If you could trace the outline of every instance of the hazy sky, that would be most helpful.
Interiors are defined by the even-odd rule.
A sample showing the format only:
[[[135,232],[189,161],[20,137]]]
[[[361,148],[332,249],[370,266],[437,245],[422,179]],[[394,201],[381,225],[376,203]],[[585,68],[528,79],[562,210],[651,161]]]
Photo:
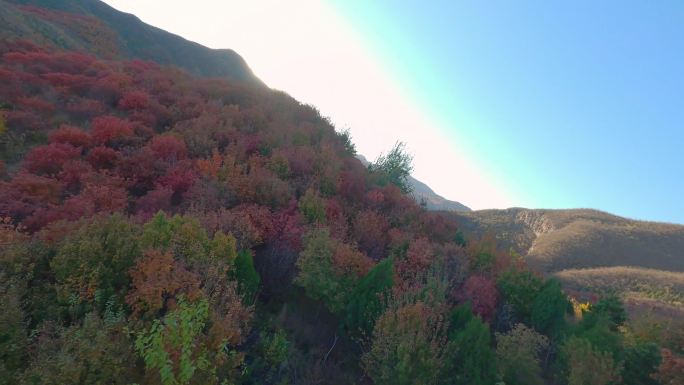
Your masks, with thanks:
[[[478,209],[515,206],[554,208],[591,207],[630,217],[684,223],[684,2],[678,1],[486,1],[249,0],[245,1],[175,0],[105,0],[118,9],[136,14],[144,21],[213,48],[232,48],[244,57],[257,76],[272,87],[286,91],[299,100],[315,105],[340,128],[350,128],[359,152],[371,160],[398,140],[405,141],[414,156],[415,176],[446,197]]]

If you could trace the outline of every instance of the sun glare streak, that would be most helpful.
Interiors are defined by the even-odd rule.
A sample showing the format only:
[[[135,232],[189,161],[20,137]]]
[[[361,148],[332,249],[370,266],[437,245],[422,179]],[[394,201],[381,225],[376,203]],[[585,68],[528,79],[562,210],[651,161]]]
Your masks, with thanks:
[[[384,63],[354,28],[327,3],[316,0],[303,0],[295,2],[274,0],[232,2],[228,3],[198,0],[189,8],[187,2],[176,0],[157,1],[107,0],[109,4],[123,11],[134,13],[146,22],[213,48],[230,48],[242,55],[258,77],[271,87],[285,91],[302,102],[314,105],[339,128],[349,128],[360,153],[371,160],[391,147],[397,140],[406,142],[414,157],[414,176],[431,186],[437,193],[475,208],[508,207],[519,201],[481,168],[468,159],[467,154],[436,120],[420,109],[420,105],[392,74],[391,63]]]

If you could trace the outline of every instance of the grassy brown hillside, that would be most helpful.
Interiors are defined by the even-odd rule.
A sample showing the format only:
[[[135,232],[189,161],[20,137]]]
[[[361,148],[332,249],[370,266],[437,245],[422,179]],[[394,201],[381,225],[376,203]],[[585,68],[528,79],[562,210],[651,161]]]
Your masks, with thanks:
[[[604,267],[602,268],[578,269],[568,269],[554,273],[555,277],[560,279],[564,287],[574,293],[590,293],[603,294],[613,292],[620,293],[630,311],[641,313],[645,312],[673,319],[681,319],[684,314],[684,273],[631,267]]]
[[[646,315],[669,320],[681,319],[684,313],[684,226],[680,225],[632,220],[595,210],[584,209],[562,210],[537,210],[517,208],[502,210],[488,210],[452,213],[465,233],[476,237],[488,233],[493,234],[503,247],[511,248],[525,257],[530,266],[546,274],[560,279],[565,289],[587,299],[596,294],[617,293],[625,302],[629,313],[636,317]]]
[[[684,271],[684,226],[671,224],[631,220],[595,210],[582,209],[566,210],[536,210],[517,208],[502,210],[486,210],[469,212],[453,213],[466,233],[474,234],[493,233],[504,247],[511,247],[521,254],[526,256],[530,265],[547,273],[555,272],[567,269],[630,266],[660,270],[680,272]]]

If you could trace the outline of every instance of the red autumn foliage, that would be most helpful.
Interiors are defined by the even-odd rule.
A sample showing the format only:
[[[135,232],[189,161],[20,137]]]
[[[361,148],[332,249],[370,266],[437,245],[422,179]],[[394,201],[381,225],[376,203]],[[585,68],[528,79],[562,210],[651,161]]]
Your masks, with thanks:
[[[282,242],[284,246],[292,250],[300,251],[302,247],[302,237],[305,231],[304,225],[304,220],[296,205],[296,201],[293,200],[292,205],[281,210],[275,213],[271,216],[271,223],[272,229],[269,236],[272,241]]]
[[[85,98],[75,97],[65,104],[64,109],[77,119],[89,119],[93,117],[101,115],[105,110],[105,105],[101,101]]]
[[[118,160],[120,156],[118,152],[113,149],[103,146],[99,146],[94,148],[90,150],[86,158],[89,163],[96,169],[111,169],[116,165]]]
[[[345,240],[347,237],[348,228],[347,223],[347,219],[345,215],[343,206],[335,199],[328,199],[326,203],[325,211],[326,215],[326,222],[330,231],[330,235],[334,238],[341,240]]]
[[[5,118],[7,126],[12,127],[17,127],[25,129],[27,132],[43,130],[47,129],[49,126],[48,122],[39,115],[33,111],[27,110],[13,110],[6,112]]]
[[[217,211],[205,213],[201,219],[203,225],[210,233],[214,233],[218,231],[226,233],[231,233],[236,239],[238,249],[249,249],[261,245],[263,241],[262,235],[259,230],[254,224],[249,217],[241,215],[235,210],[222,209]]]
[[[377,208],[381,207],[385,200],[385,196],[381,190],[379,189],[375,189],[366,193],[366,200],[369,205],[373,207],[377,207]]]
[[[213,212],[208,212],[201,219],[204,225],[210,233],[214,233],[218,231],[225,233],[231,233],[237,240],[238,249],[250,249],[263,244],[266,241],[273,238],[276,233],[274,229],[273,217],[270,210],[266,207],[253,204],[243,204],[229,210],[223,209]],[[281,220],[280,224],[289,222]]]
[[[334,237],[357,243],[364,252],[376,259],[384,257],[390,220],[396,222],[385,204],[359,214],[355,211],[364,207],[363,198],[366,190],[365,169],[356,159],[340,157],[342,144],[313,108],[293,115],[288,111],[290,99],[273,96],[277,103],[265,103],[245,90],[234,91],[228,86],[215,82],[194,81],[184,83],[182,91],[176,89],[180,75],[167,73],[154,63],[134,62],[115,67],[88,57],[88,69],[77,69],[77,63],[67,63],[77,56],[58,57],[47,51],[33,52],[37,48],[30,47],[6,63],[21,63],[23,67],[10,72],[20,88],[22,79],[32,81],[38,91],[55,86],[64,97],[54,106],[69,113],[73,124],[82,125],[84,117],[92,119],[90,132],[71,126],[64,126],[50,133],[52,142],[86,148],[86,152],[68,160],[56,175],[67,194],[52,198],[52,208],[45,208],[44,219],[68,211],[79,214],[67,217],[88,216],[99,211],[123,210],[147,217],[158,210],[183,210],[191,207],[217,211],[200,216],[208,226],[234,233],[241,247],[248,248],[268,242],[295,250],[301,249],[301,237],[305,229],[295,198],[298,191],[305,191],[312,183],[325,187],[329,193],[337,191],[341,199],[327,199],[325,207],[326,221]],[[42,121],[33,109],[46,106],[39,91],[30,109],[23,111],[25,123]],[[98,189],[91,176],[103,171],[121,181]],[[223,92],[227,95],[224,100],[235,104],[224,107],[208,101]],[[25,198],[19,211],[28,212],[38,203]],[[176,126],[179,131],[157,135],[158,130]],[[112,205],[106,206],[101,198],[111,193]],[[212,180],[198,182],[199,175],[208,177]],[[349,227],[349,216],[355,219]],[[234,209],[222,209],[237,204]]]
[[[160,187],[148,192],[137,200],[136,211],[143,219],[148,219],[159,211],[161,210],[167,212],[171,212],[171,202],[174,191],[164,187]]]
[[[23,199],[46,203],[57,203],[62,190],[62,184],[56,179],[45,177],[23,172],[20,172],[14,176],[8,187],[20,194]]]
[[[457,299],[463,302],[469,302],[471,306],[473,313],[483,318],[484,320],[491,321],[495,313],[498,299],[498,293],[495,281],[484,276],[478,275],[473,275],[466,280],[456,295]]]
[[[174,136],[168,135],[163,135],[159,136],[155,136],[148,145],[156,158],[171,162],[175,162],[184,159],[187,154],[187,149],[185,143],[180,139]]]
[[[263,240],[271,238],[274,234],[274,229],[273,216],[271,210],[267,207],[254,204],[242,204],[231,210],[234,214],[234,215],[248,219],[251,224],[259,233],[260,238]]]
[[[92,83],[93,79],[87,76],[60,72],[50,73],[42,74],[41,77],[47,80],[52,86],[56,87],[65,88],[72,92],[80,93]]]
[[[156,250],[149,250],[136,262],[136,266],[130,271],[130,275],[132,283],[132,288],[125,300],[133,310],[133,315],[140,316],[148,315],[155,316],[164,309],[172,310],[178,297],[182,295],[189,301],[195,300],[201,296],[200,283],[200,276],[190,271],[178,261],[174,260],[173,256],[168,253],[163,253]]]
[[[187,191],[194,183],[197,178],[197,174],[187,164],[179,164],[169,169],[166,174],[158,179],[158,183],[162,186],[170,189],[177,194],[182,194]]]
[[[27,109],[32,110],[38,113],[45,114],[53,113],[55,110],[54,104],[37,97],[21,97],[17,99],[17,104],[23,109]]]
[[[348,171],[344,171],[339,174],[337,185],[337,192],[349,202],[360,202],[364,194],[365,188],[365,181],[362,173],[356,173]]]
[[[406,258],[398,264],[397,270],[405,272],[409,274],[416,271],[423,271],[429,267],[433,261],[434,257],[434,252],[432,243],[426,237],[421,237],[410,242],[409,247],[406,254]]]
[[[124,89],[133,82],[133,79],[127,74],[120,72],[110,72],[105,74],[96,81],[93,87],[93,92],[98,96],[110,104],[119,99]]]
[[[313,149],[307,146],[296,146],[284,151],[284,155],[287,157],[289,165],[293,175],[296,177],[303,177],[312,174],[314,162],[316,155]]]
[[[53,206],[50,207],[41,207],[36,209],[27,217],[21,222],[21,226],[31,232],[34,232],[52,223],[65,219],[70,219],[64,216],[64,212]],[[76,215],[81,214],[77,210]]]
[[[130,91],[124,94],[121,98],[118,103],[118,108],[125,110],[139,110],[147,108],[150,104],[150,95],[143,91],[136,90],[134,91]]]
[[[388,240],[389,221],[377,212],[370,210],[359,213],[354,221],[353,228],[353,232],[361,250],[374,260],[379,260],[385,257],[385,250]]]
[[[80,160],[70,160],[63,164],[62,171],[59,173],[58,178],[64,185],[67,190],[78,190],[81,184],[93,170],[93,168],[87,163]]]
[[[57,143],[51,143],[51,144],[34,148],[30,153],[26,155],[25,162],[25,166],[28,171],[32,173],[44,175],[54,175],[60,172],[65,162],[80,157],[81,150],[69,144]]]
[[[49,134],[49,141],[52,143],[56,143],[69,144],[75,147],[79,147],[88,148],[91,144],[91,139],[90,134],[75,126],[63,125]]]
[[[445,217],[444,213],[438,212],[424,212],[419,215],[418,222],[424,235],[429,235],[431,239],[437,240],[441,242],[448,242],[453,240],[457,232],[457,228],[455,222]]]
[[[124,210],[127,206],[127,193],[125,189],[117,186],[97,184],[87,184],[79,196],[72,198],[73,199],[82,199],[84,205],[92,205],[94,212],[103,212],[110,213]]]
[[[119,161],[116,170],[117,174],[127,180],[130,186],[142,190],[148,190],[154,187],[155,180],[161,173],[158,169],[155,157],[146,146],[136,151],[133,151]]]
[[[104,145],[111,144],[114,140],[125,138],[133,135],[132,124],[128,121],[112,116],[103,116],[95,118],[92,122],[92,129],[91,133],[94,143],[98,145]]]

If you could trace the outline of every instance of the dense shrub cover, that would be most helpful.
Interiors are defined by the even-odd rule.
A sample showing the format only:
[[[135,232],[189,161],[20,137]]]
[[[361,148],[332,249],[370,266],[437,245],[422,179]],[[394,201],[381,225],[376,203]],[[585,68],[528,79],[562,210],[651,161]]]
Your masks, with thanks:
[[[193,77],[176,69],[146,62],[101,60],[82,53],[51,51],[23,42],[1,42],[0,47],[0,301],[0,382],[25,384],[76,383],[165,384],[427,384],[607,384],[648,382],[682,384],[682,347],[666,343],[668,337],[649,337],[629,324],[619,299],[606,298],[575,313],[559,283],[531,273],[518,258],[496,248],[494,238],[468,239],[450,218],[421,208],[406,192],[411,159],[400,144],[367,169],[356,157],[348,132],[338,132],[318,111],[276,91]]]

